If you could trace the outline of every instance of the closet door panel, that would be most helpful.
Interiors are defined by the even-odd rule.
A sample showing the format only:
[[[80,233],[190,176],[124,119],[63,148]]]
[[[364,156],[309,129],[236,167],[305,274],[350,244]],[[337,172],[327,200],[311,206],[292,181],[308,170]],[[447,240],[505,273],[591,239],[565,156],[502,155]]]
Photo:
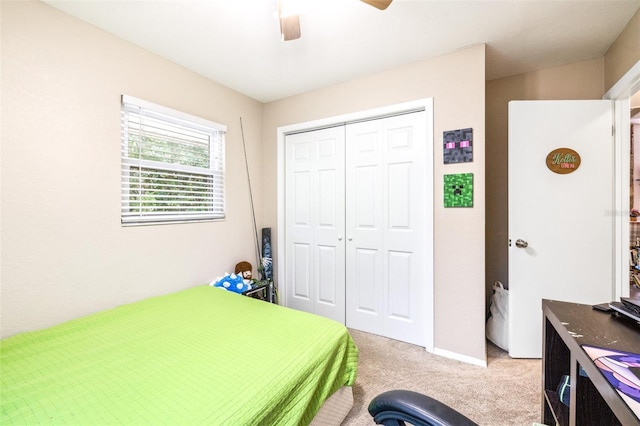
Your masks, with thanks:
[[[383,335],[384,319],[384,265],[382,232],[383,222],[382,166],[380,159],[382,148],[382,124],[379,119],[365,122],[347,125],[346,158],[346,231],[347,235],[346,258],[346,310],[346,323],[348,327],[377,334]]]
[[[389,188],[391,189],[387,198],[387,207],[389,212],[388,223],[389,229],[400,230],[406,230],[410,229],[410,221],[412,202],[410,194],[412,189],[411,178],[411,163],[399,163],[389,165],[388,170]]]
[[[293,245],[293,261],[294,265],[293,270],[294,277],[293,284],[293,293],[296,299],[302,301],[307,302],[311,302],[311,286],[310,271],[311,255],[310,244],[297,243]]]
[[[425,310],[427,306],[426,291],[430,278],[428,273],[430,260],[426,258],[426,220],[427,191],[425,187],[432,184],[427,178],[425,112],[418,112],[347,125],[347,151],[346,170],[347,200],[358,200],[346,205],[347,257],[347,326],[424,346],[427,341]],[[373,267],[356,261],[364,250],[376,253]],[[375,278],[369,283],[358,279],[365,274],[363,267],[375,268]],[[361,223],[363,209],[372,211],[367,224]],[[364,180],[364,169],[370,174]]]
[[[317,266],[315,269],[317,276],[315,282],[318,283],[316,295],[314,302],[314,313],[327,317],[335,319],[334,311],[338,305],[343,309],[341,302],[344,298],[344,277],[342,272],[342,276],[338,277],[338,271],[344,270],[343,266],[344,262],[343,253],[339,259],[335,247],[322,246],[318,245],[316,254]],[[344,313],[340,311],[342,322],[343,322]]]
[[[382,281],[383,281],[382,272],[381,251],[369,248],[354,247],[347,259],[347,297],[348,305],[346,313],[346,323],[348,327],[380,335],[383,323],[381,299]]]
[[[337,127],[285,136],[286,256],[285,260],[287,277],[286,298],[289,307],[318,314],[345,323],[345,294],[344,239],[344,127]]]
[[[356,278],[357,281],[349,284],[355,286],[357,300],[355,302],[357,310],[362,314],[375,316],[379,314],[377,301],[378,297],[376,290],[376,282],[379,278],[376,274],[376,266],[378,262],[378,257],[379,253],[375,250],[360,249],[356,251],[356,269],[362,272]]]
[[[287,281],[290,285],[288,291],[289,306],[302,310],[312,309],[312,286],[311,269],[313,245],[312,202],[310,195],[313,183],[312,141],[308,138],[299,138],[287,148],[287,158],[289,166],[286,188],[290,201],[287,205],[286,213],[287,217],[287,232],[290,237],[286,240],[287,250],[287,261],[290,266],[287,270]]]
[[[355,221],[357,229],[362,230],[376,230],[376,220],[377,214],[376,207],[379,203],[378,199],[379,195],[379,191],[377,187],[378,183],[376,179],[378,174],[376,166],[359,166],[354,171],[356,183],[355,199],[351,201],[355,202]]]
[[[379,188],[379,165],[369,163],[373,157],[367,154],[378,151],[373,143],[378,141],[368,133],[364,137],[367,143],[365,152],[359,150],[361,164],[353,168],[356,184],[354,197],[348,202],[347,214],[354,226],[348,232],[347,245],[349,249],[347,256],[347,300],[351,300],[352,305],[351,312],[347,308],[347,322],[352,327],[363,331],[378,332],[382,326],[380,297],[381,299],[383,264],[382,253],[378,248],[380,225],[381,194]],[[363,144],[357,144],[358,148],[362,148]],[[346,172],[351,175],[351,170]]]
[[[422,331],[418,329],[422,320],[416,310],[417,303],[411,298],[421,297],[420,292],[413,288],[421,282],[416,280],[415,257],[413,243],[409,236],[413,232],[412,213],[415,201],[410,194],[417,194],[412,182],[412,164],[400,162],[389,166],[389,195],[387,199],[388,219],[385,231],[386,257],[388,276],[387,297],[388,303],[386,308],[385,335],[404,341],[419,342],[418,336],[422,335]]]
[[[343,259],[336,259],[336,251],[334,247],[318,246],[317,257],[318,263],[317,261],[318,267],[316,268],[318,275],[317,281],[323,283],[318,289],[317,301],[321,304],[335,305],[337,297],[336,280],[336,270],[340,267],[336,264],[343,261]]]
[[[385,211],[389,213],[385,218],[384,236],[388,275],[386,286],[386,293],[389,303],[384,327],[385,335],[407,342],[425,346],[427,342],[426,320],[427,290],[431,285],[431,279],[429,265],[432,260],[427,258],[427,244],[432,236],[427,233],[426,225],[428,214],[427,207],[432,208],[428,198],[427,188],[433,186],[426,170],[431,170],[431,166],[427,164],[427,141],[425,125],[425,112],[395,116],[384,120],[385,159],[388,172],[385,177]]]
[[[390,288],[393,290],[389,292],[387,311],[390,318],[403,320],[411,320],[411,273],[412,253],[401,252],[390,250],[387,255]]]

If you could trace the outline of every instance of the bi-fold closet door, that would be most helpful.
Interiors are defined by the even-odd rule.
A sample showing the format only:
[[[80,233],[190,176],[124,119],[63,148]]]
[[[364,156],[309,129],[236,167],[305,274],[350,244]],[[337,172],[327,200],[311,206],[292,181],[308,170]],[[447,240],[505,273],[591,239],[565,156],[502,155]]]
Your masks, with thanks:
[[[301,310],[314,313],[345,323],[345,142],[344,126],[330,128],[289,135],[285,139],[286,158],[285,209],[286,243],[286,293],[287,306]]]
[[[431,221],[432,167],[427,158],[427,117],[425,110],[289,135],[285,137],[285,172],[286,296],[287,306],[329,317],[349,327],[424,346],[427,339],[428,291],[432,290],[432,238]]]

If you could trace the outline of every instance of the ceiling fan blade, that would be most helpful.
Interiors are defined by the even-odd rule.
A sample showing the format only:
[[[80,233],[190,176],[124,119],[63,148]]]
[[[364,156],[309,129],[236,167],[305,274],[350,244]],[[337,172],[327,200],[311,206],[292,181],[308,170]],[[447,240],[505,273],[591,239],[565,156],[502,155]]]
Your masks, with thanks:
[[[297,39],[301,36],[299,15],[290,15],[288,16],[280,16],[280,22],[281,36],[283,41],[288,41]]]
[[[277,5],[282,41],[288,41],[297,39],[301,37],[300,25],[300,20],[298,12],[294,7],[295,3],[287,0],[278,0]]]
[[[381,10],[384,10],[391,4],[392,0],[360,0]]]

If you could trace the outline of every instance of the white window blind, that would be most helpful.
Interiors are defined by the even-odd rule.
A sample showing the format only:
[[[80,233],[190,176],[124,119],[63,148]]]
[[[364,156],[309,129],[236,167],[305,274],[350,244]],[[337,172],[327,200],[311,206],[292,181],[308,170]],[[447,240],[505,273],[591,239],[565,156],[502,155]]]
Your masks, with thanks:
[[[225,218],[224,187],[224,154],[226,126],[128,96],[123,94],[121,116],[122,135],[121,158],[121,221],[126,225],[210,220]]]

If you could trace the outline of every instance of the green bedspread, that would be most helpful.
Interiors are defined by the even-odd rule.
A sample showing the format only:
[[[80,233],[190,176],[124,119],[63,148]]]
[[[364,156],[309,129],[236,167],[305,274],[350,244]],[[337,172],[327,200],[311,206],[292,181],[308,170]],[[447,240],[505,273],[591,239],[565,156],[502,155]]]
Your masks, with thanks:
[[[353,385],[356,376],[358,352],[345,327],[333,321],[207,286],[201,286],[123,306],[64,323],[48,329],[16,335],[0,341],[0,424],[129,425],[187,425],[196,424],[219,425],[289,425],[308,424],[327,397],[343,385]]]

